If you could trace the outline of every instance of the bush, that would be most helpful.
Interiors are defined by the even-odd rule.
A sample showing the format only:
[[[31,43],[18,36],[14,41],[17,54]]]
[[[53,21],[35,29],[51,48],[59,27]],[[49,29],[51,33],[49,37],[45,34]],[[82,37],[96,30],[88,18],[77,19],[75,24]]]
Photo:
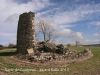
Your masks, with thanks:
[[[4,48],[1,44],[0,46],[0,50],[2,50]]]
[[[8,48],[14,48],[16,46],[14,44],[10,43],[9,42]]]
[[[67,47],[71,46],[70,42],[69,44],[68,42]]]

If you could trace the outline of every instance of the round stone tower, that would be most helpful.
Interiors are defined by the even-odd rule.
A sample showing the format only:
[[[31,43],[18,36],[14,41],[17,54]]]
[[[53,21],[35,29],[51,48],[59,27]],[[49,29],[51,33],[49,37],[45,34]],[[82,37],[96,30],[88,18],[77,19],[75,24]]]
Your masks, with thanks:
[[[34,25],[34,21],[35,13],[31,12],[27,13],[24,13],[19,16],[18,28],[17,33],[17,53],[22,54],[27,54],[27,49],[31,49],[35,48],[36,43],[35,32]]]

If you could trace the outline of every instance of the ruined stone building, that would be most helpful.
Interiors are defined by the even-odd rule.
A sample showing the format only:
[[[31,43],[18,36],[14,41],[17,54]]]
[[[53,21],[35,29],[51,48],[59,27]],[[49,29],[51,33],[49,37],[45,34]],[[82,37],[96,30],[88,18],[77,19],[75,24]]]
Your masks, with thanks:
[[[35,13],[31,12],[27,13],[24,13],[19,16],[18,28],[17,33],[17,53],[22,54],[26,54],[27,53],[27,49],[30,49],[35,47],[36,41],[35,34],[34,21]]]

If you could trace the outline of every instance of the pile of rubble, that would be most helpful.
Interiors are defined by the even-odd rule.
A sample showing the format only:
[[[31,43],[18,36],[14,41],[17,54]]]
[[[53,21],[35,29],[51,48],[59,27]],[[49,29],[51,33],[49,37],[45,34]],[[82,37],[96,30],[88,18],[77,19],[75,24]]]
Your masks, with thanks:
[[[48,41],[44,42],[39,42],[37,45],[36,51],[37,50],[40,52],[48,52],[61,54],[65,54],[67,50],[67,48],[62,44],[58,44],[58,45],[51,43]]]
[[[20,60],[27,60],[33,62],[31,61],[35,62],[39,62],[43,63],[44,62],[57,61],[68,60],[73,59],[77,59],[86,57],[90,55],[91,54],[92,54],[90,49],[84,49],[84,51],[80,52],[79,52],[75,50],[70,49],[61,44],[56,45],[48,42],[42,42],[38,43],[38,44],[34,52],[35,53],[31,55],[25,54],[27,55],[18,55],[19,58],[18,59],[20,58]]]
[[[61,44],[57,45],[46,42],[45,44],[45,42],[41,42],[41,44],[40,42],[37,48],[37,50],[36,50],[34,55],[30,56],[27,57],[27,60],[37,62],[43,62],[41,63],[51,61],[55,61],[59,60],[59,61],[72,59],[76,59],[88,56],[90,53],[91,55],[91,50],[87,49],[83,50],[85,51],[79,52],[75,50],[72,50],[68,48],[67,48],[63,45]]]

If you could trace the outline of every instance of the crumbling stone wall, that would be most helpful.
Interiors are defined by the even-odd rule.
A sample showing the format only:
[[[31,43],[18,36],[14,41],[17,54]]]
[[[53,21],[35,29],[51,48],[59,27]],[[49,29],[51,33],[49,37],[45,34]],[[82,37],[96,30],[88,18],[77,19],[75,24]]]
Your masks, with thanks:
[[[34,48],[36,43],[35,32],[34,26],[33,23],[34,25],[34,20],[35,14],[32,12],[28,12],[30,13],[24,13],[19,16],[18,28],[17,33],[17,53],[22,54],[27,54],[27,49]]]

